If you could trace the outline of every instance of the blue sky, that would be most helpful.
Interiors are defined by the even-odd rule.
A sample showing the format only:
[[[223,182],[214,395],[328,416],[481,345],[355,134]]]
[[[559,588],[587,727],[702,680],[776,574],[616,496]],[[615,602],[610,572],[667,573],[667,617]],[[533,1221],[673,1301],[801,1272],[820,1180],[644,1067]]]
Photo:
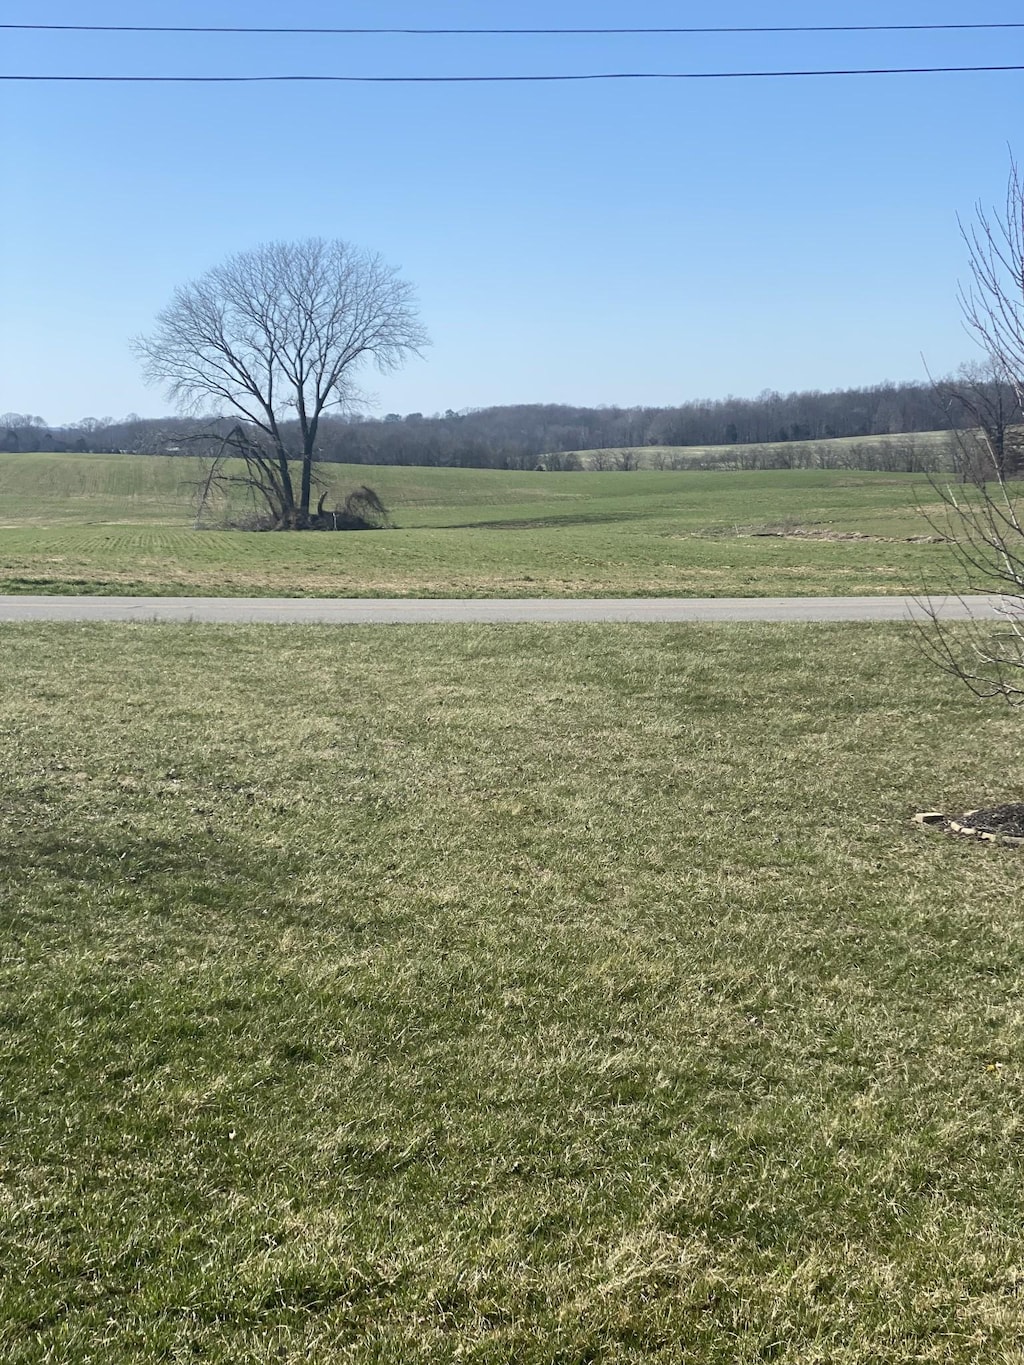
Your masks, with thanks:
[[[971,356],[954,299],[965,261],[955,216],[1000,200],[1024,102],[1024,73],[687,82],[469,86],[124,86],[3,83],[0,125],[7,192],[1,226],[4,307],[0,410],[38,413],[51,422],[170,409],[161,392],[144,388],[127,340],[148,328],[176,285],[259,241],[335,235],[379,252],[415,284],[434,346],[395,375],[364,377],[378,412],[436,411],[495,403],[670,404],[694,398],[923,378]],[[458,74],[1024,63],[1024,31],[1004,33],[641,37],[290,37],[2,34],[5,73],[253,74],[257,73]],[[6,0],[3,22],[460,26],[1008,22],[1023,18],[1017,2],[989,0],[982,10],[945,0],[569,0],[151,0]]]

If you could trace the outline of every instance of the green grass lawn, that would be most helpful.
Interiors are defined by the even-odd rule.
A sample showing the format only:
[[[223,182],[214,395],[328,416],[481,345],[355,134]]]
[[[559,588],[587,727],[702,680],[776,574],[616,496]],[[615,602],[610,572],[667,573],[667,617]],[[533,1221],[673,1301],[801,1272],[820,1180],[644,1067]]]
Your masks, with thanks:
[[[915,504],[935,499],[923,477],[845,471],[553,473],[328,465],[324,473],[337,495],[369,481],[393,510],[396,530],[344,535],[194,531],[187,484],[199,474],[190,460],[171,457],[0,455],[0,592],[325,596],[407,596],[850,595],[948,587],[949,547],[914,539],[930,533]]]
[[[908,822],[914,810],[1021,798],[1019,721],[1009,711],[982,707],[926,666],[902,627],[505,627],[325,629],[50,625],[0,628],[0,863],[2,867],[0,1357],[6,1362],[545,1362],[1007,1362],[1019,1360],[1024,1249],[1020,853],[923,832]]]

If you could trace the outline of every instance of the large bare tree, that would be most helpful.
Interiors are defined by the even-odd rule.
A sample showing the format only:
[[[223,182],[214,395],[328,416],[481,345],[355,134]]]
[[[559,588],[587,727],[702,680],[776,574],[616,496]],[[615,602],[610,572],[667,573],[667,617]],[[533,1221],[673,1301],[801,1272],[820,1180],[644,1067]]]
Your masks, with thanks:
[[[412,288],[377,257],[341,241],[313,238],[293,243],[269,243],[234,256],[196,280],[178,288],[170,304],[158,315],[156,331],[134,341],[149,381],[167,385],[168,394],[185,410],[213,412],[242,419],[229,436],[219,436],[220,448],[240,456],[239,474],[220,477],[247,485],[263,503],[271,525],[284,529],[303,529],[311,524],[310,510],[319,421],[327,409],[344,407],[354,394],[353,375],[367,361],[388,372],[425,346],[428,338],[418,319]]]

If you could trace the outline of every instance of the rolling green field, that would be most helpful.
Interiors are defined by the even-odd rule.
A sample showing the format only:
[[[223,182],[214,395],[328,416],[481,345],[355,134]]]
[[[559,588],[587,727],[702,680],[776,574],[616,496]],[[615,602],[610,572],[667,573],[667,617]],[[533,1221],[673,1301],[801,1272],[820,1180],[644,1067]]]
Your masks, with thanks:
[[[919,499],[935,501],[924,477],[847,471],[548,473],[327,465],[324,474],[338,494],[369,481],[392,509],[396,530],[340,535],[195,531],[188,484],[199,472],[185,457],[0,455],[0,592],[238,595],[505,597],[655,595],[847,595],[947,588],[951,557],[945,544],[921,542],[930,532],[915,508]]]
[[[625,451],[635,458],[640,469],[692,467],[699,464],[722,462],[724,467],[842,469],[861,467],[884,469],[906,468],[905,460],[910,456],[918,456],[918,467],[947,467],[955,445],[950,431],[946,429],[891,435],[875,435],[786,442],[700,446],[612,447],[574,452],[585,468],[616,468],[616,461]]]
[[[404,1362],[844,1365],[1019,1361],[1024,1245],[1020,854],[926,832],[908,823],[914,810],[1021,798],[1019,724],[1009,711],[981,707],[924,663],[905,627],[405,627],[365,628],[0,627],[0,860],[3,876],[0,1354],[5,1362]]]

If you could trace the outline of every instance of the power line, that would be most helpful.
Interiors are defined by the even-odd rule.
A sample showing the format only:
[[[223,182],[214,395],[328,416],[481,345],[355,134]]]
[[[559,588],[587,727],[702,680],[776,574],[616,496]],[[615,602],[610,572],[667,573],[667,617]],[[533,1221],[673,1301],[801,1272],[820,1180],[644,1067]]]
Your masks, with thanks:
[[[1018,72],[1024,71],[1024,65],[928,66],[927,67],[687,72],[619,72],[559,74],[415,76],[373,76],[318,74],[227,75],[80,75],[0,74],[0,81],[31,82],[205,84],[282,83],[435,84],[524,83],[534,82],[673,81],[854,76]]]
[[[980,23],[869,24],[855,25],[672,27],[506,28],[290,27],[61,24],[2,23],[0,30],[55,32],[235,34],[294,35],[504,36],[647,35],[694,35],[913,32],[1003,30],[1024,28],[1024,22]]]

